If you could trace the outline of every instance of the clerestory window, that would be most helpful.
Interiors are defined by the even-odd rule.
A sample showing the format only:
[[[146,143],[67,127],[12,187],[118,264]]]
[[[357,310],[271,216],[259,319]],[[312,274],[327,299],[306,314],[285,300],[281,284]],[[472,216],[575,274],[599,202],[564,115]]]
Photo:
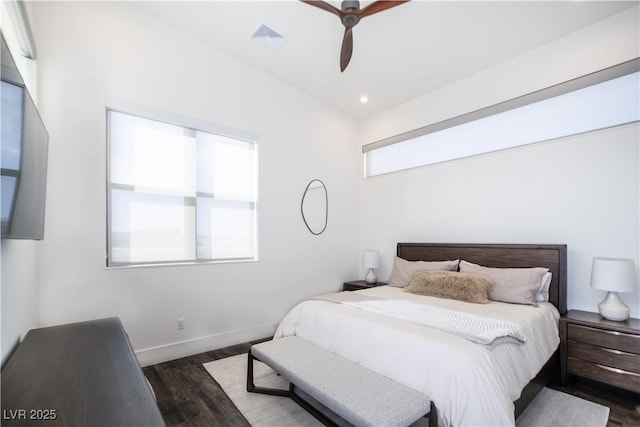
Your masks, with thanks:
[[[640,121],[640,59],[625,63],[505,102],[363,146],[365,166],[365,177],[369,177],[520,146],[636,122]]]

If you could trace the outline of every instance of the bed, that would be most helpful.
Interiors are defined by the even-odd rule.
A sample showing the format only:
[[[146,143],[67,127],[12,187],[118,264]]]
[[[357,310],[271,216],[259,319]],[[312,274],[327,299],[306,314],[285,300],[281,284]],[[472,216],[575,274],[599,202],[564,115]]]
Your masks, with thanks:
[[[428,261],[463,260],[469,263],[491,268],[521,268],[544,267],[551,273],[548,301],[525,305],[492,301],[487,304],[478,304],[407,293],[403,288],[384,286],[353,292],[357,298],[400,302],[410,305],[429,305],[429,310],[444,310],[463,311],[473,316],[484,316],[514,325],[526,338],[525,343],[505,343],[490,348],[456,335],[399,318],[321,299],[304,301],[292,309],[280,323],[273,339],[295,335],[374,371],[427,394],[437,406],[439,425],[514,425],[515,419],[553,375],[557,375],[558,319],[566,310],[566,245],[398,243],[397,258],[408,261]]]

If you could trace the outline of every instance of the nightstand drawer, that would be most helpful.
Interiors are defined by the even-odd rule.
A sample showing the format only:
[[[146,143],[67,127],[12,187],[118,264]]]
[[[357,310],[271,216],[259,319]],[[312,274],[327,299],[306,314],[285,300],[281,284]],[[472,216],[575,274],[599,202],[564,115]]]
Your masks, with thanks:
[[[577,341],[594,345],[623,351],[631,353],[640,354],[640,335],[634,335],[621,332],[600,329],[587,327],[573,324],[569,324],[567,330],[567,339],[571,341]]]
[[[640,374],[640,355],[591,345],[572,341],[568,347],[568,356],[572,358],[621,369]]]
[[[613,368],[603,365],[576,359],[569,357],[567,360],[567,367],[568,373],[577,375],[586,378],[588,378],[618,387],[640,393],[640,374]]]

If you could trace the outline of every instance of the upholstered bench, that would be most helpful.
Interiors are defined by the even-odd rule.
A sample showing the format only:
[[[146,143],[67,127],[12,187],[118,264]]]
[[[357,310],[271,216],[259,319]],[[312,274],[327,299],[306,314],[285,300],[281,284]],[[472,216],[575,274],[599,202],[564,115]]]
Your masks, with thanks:
[[[355,426],[407,426],[427,415],[430,426],[437,426],[436,407],[426,395],[381,375],[295,336],[291,336],[253,345],[248,354],[247,391],[290,397],[322,422],[330,425],[334,423],[331,418],[321,413],[308,403],[308,396],[325,407],[345,421]],[[255,359],[260,360],[290,382],[289,391],[255,386],[253,376],[253,363]]]

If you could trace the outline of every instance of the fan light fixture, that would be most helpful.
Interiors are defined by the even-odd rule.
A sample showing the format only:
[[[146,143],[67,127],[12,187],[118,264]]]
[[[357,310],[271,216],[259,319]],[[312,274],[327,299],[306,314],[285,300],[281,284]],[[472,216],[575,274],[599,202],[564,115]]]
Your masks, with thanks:
[[[405,3],[410,0],[394,1],[387,0],[381,1],[375,1],[360,9],[360,1],[343,1],[341,5],[341,9],[338,9],[332,5],[324,1],[318,1],[300,0],[300,1],[324,10],[333,14],[339,17],[345,29],[340,56],[340,68],[342,73],[345,70],[351,59],[353,48],[353,39],[352,28],[360,22],[363,18],[399,5]]]

